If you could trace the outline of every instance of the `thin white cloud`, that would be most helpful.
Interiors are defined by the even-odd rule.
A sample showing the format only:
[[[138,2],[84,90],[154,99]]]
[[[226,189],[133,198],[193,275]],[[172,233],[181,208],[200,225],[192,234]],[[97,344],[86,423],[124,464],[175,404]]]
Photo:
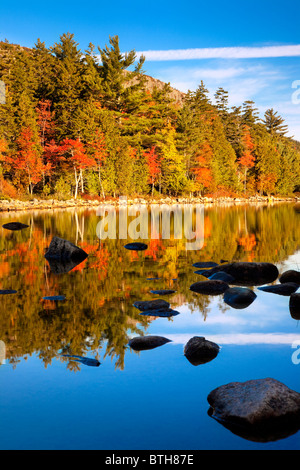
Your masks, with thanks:
[[[297,342],[297,344],[300,344],[300,334],[272,333],[251,333],[249,334],[226,334],[214,335],[216,334],[209,335],[207,334],[205,335],[206,339],[215,342],[220,345],[225,344],[239,345],[260,344],[287,345],[291,346]],[[196,335],[194,334],[168,334],[168,339],[172,340],[173,344],[186,344],[190,338]]]
[[[155,50],[141,51],[137,52],[137,56],[144,55],[147,61],[166,61],[183,60],[206,59],[239,59],[262,58],[291,57],[300,56],[300,45],[286,45],[284,46],[272,46],[250,47],[234,47],[212,48],[198,48],[169,50]]]

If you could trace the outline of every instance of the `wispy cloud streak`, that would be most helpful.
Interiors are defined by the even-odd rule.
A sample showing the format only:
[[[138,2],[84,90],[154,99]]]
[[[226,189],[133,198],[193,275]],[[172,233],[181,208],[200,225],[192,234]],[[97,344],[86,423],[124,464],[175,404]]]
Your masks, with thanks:
[[[196,48],[188,49],[166,50],[155,50],[141,51],[137,52],[137,56],[144,55],[147,61],[167,61],[182,60],[205,59],[240,59],[263,58],[290,57],[300,56],[300,45],[287,45],[283,46],[272,46],[250,47],[235,47],[213,48]]]

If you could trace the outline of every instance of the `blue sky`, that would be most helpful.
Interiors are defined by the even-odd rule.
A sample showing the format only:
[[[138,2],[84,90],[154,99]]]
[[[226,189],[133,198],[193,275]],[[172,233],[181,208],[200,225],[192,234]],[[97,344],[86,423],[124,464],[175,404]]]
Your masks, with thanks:
[[[300,140],[300,89],[300,43],[299,28],[300,6],[299,1],[255,0],[247,3],[238,1],[225,2],[221,1],[161,1],[143,2],[134,0],[107,2],[91,0],[85,3],[76,0],[60,2],[55,0],[50,3],[35,1],[13,1],[1,4],[0,19],[0,38],[31,47],[39,37],[48,47],[59,41],[60,35],[66,32],[74,33],[80,48],[84,50],[90,42],[101,47],[108,43],[109,35],[119,35],[122,51],[134,50],[145,52],[146,58],[144,69],[147,74],[167,82],[181,91],[195,90],[199,84],[203,80],[212,97],[219,85],[229,91],[230,104],[236,106],[248,99],[254,100],[262,116],[267,108],[275,108],[286,120],[291,134]]]

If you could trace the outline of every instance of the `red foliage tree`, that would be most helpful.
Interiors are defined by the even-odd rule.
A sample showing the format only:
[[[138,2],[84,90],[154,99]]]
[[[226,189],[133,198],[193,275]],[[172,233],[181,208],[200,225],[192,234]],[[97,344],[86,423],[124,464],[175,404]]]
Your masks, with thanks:
[[[144,151],[144,156],[146,159],[148,167],[149,175],[149,181],[152,186],[152,194],[153,196],[154,186],[157,181],[158,176],[161,172],[161,162],[160,162],[157,154],[156,153],[156,149],[154,145],[151,149]]]
[[[213,155],[213,152],[209,143],[206,141],[199,146],[199,150],[196,157],[196,165],[190,170],[194,173],[196,182],[199,190],[210,187],[213,179],[211,170],[209,166],[209,163]]]
[[[243,151],[241,156],[238,161],[240,165],[244,168],[244,190],[246,193],[247,175],[248,169],[253,167],[255,163],[255,158],[252,153],[254,149],[254,143],[253,143],[249,127],[248,126],[244,126],[242,134],[242,138],[241,140],[243,148]]]
[[[25,173],[27,176],[30,194],[32,194],[34,187],[51,168],[50,163],[44,164],[41,157],[41,152],[37,143],[33,132],[30,127],[24,127],[21,131],[20,135],[17,140],[18,151],[14,156],[9,158],[9,162],[12,168],[17,172]]]

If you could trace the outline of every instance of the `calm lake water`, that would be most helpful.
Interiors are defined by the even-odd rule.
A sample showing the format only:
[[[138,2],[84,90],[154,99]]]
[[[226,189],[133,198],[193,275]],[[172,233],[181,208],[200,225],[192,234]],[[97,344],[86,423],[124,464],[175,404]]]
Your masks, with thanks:
[[[299,321],[289,313],[289,297],[263,292],[253,287],[258,298],[246,309],[235,309],[224,303],[222,296],[199,295],[189,290],[190,284],[206,279],[195,272],[194,263],[201,261],[265,261],[275,263],[281,273],[288,269],[300,269],[300,214],[293,204],[272,205],[207,206],[201,209],[201,227],[193,227],[201,236],[201,248],[194,250],[187,249],[187,239],[176,236],[176,227],[171,225],[170,239],[164,239],[158,230],[153,238],[138,240],[120,239],[119,213],[116,214],[117,228],[116,237],[99,240],[97,229],[100,218],[99,211],[80,209],[1,214],[0,263],[0,289],[13,289],[18,292],[0,296],[0,449],[79,449],[130,450],[287,449],[300,450],[300,432],[273,442],[255,442],[235,434],[209,416],[207,396],[215,388],[230,382],[271,377],[300,392],[300,363],[292,360],[300,344]],[[89,254],[88,258],[68,272],[54,273],[44,255],[53,236],[64,238],[81,247]],[[193,366],[183,354],[184,345],[192,336],[202,336],[221,345],[220,354],[208,364]],[[135,301],[165,298],[179,314],[169,318],[143,316],[133,305]],[[143,334],[164,336],[173,341],[155,349],[136,352],[128,346],[129,339]],[[148,244],[147,251],[135,252],[124,249],[124,244],[140,240]],[[14,232],[3,229],[2,225],[13,220],[28,224],[29,228]],[[176,293],[162,297],[149,292],[154,289],[173,289]],[[46,300],[47,296],[65,296],[64,300]],[[97,368],[94,362],[83,358],[98,360],[100,364]]]

